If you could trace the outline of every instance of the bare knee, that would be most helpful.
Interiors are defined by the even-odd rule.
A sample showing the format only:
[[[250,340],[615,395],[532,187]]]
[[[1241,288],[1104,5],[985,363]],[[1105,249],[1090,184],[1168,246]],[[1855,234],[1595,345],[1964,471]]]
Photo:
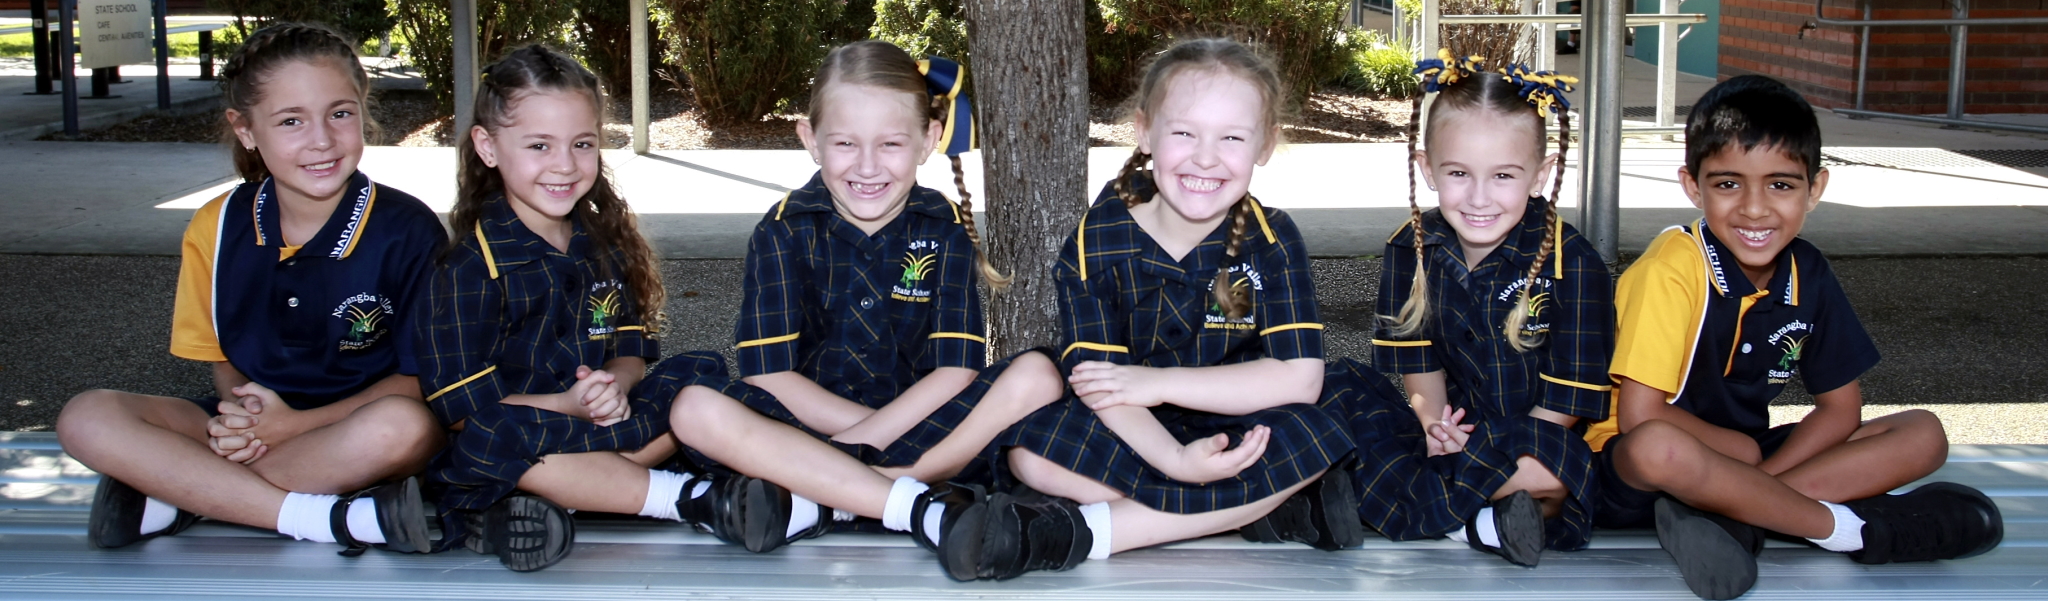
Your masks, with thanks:
[[[123,393],[102,389],[96,389],[80,393],[69,400],[61,411],[55,426],[61,447],[72,449],[94,444],[112,420],[133,418],[133,412],[120,400]]]
[[[1923,472],[1930,473],[1945,464],[1949,448],[1944,426],[1938,416],[1929,411],[1914,409],[1887,416],[1884,420],[1892,423],[1893,437],[1898,448],[1912,450],[1907,454]]]
[[[1613,450],[1616,470],[1625,481],[1640,488],[1663,490],[1672,484],[1693,478],[1703,460],[1699,443],[1683,430],[1666,422],[1654,420],[1639,425],[1619,441],[1618,447]]]
[[[1018,356],[998,379],[997,385],[1003,385],[1010,393],[1006,399],[1015,404],[1023,413],[1029,413],[1059,400],[1064,393],[1065,387],[1058,368],[1043,353],[1029,352]]]
[[[704,386],[692,385],[685,388],[677,397],[671,409],[671,430],[680,443],[691,446],[703,446],[717,440],[736,426],[732,414],[733,409],[744,409],[738,402],[713,389]]]
[[[394,395],[381,398],[359,408],[349,416],[354,446],[374,454],[392,469],[413,466],[421,463],[437,450],[444,438],[437,420],[421,401],[409,397]]]

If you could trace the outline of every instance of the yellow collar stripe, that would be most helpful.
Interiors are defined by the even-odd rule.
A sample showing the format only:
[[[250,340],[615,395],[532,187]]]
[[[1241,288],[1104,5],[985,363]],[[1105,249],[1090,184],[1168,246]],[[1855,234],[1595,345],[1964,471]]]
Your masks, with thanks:
[[[1562,219],[1553,208],[1552,210],[1554,223],[1552,228],[1553,234],[1553,254],[1552,261],[1554,268],[1554,279],[1560,281],[1564,279],[1564,268],[1562,260],[1563,235]]]
[[[1554,377],[1547,374],[1543,374],[1539,372],[1539,376],[1542,380],[1561,385],[1587,390],[1601,392],[1607,392],[1612,390],[1612,385],[1599,385],[1587,384]]]
[[[987,342],[984,337],[966,333],[946,332],[934,332],[928,336],[932,339],[941,339],[945,338],[969,340],[985,344]]]
[[[490,278],[494,280],[499,278],[500,274],[495,264],[495,260],[488,241],[481,228],[481,220],[475,226],[474,232],[479,244],[480,249],[489,272]]]
[[[494,365],[443,388],[426,398],[426,401],[432,401],[446,394],[462,387],[482,377],[495,371],[496,366]]]
[[[1129,349],[1125,346],[1086,342],[1076,342],[1069,345],[1061,355],[1062,361],[1072,352],[1077,349],[1084,349],[1105,352],[1129,354]]]
[[[780,221],[788,203],[792,193],[786,193],[784,198],[778,204],[775,220]]]
[[[1089,261],[1085,250],[1086,222],[1087,215],[1085,212],[1079,221],[1075,242],[1077,250],[1077,265],[1080,279],[1085,283],[1088,278],[1087,267]]]
[[[1278,332],[1300,329],[1325,330],[1325,324],[1304,322],[1288,324],[1267,328],[1259,332],[1260,337]]]
[[[800,332],[780,336],[751,340],[738,343],[735,348],[744,348],[774,344],[795,340],[800,337]]]
[[[344,259],[348,258],[359,241],[366,235],[366,231],[375,202],[377,194],[375,184],[371,184],[371,189],[368,200],[365,202],[362,214],[356,219],[356,229],[342,253],[340,258]]]
[[[1374,346],[1397,347],[1424,347],[1431,346],[1432,342],[1427,340],[1409,341],[1402,341],[1384,340],[1375,338],[1370,341]]]
[[[1796,259],[1791,262],[1791,273],[1788,288],[1788,297],[1789,303],[1793,306],[1798,306],[1799,302],[1799,282],[1798,261]]]
[[[1273,231],[1268,224],[1262,207],[1256,199],[1248,196],[1247,200],[1251,205],[1251,209],[1259,224],[1269,244],[1277,244],[1277,238]]]

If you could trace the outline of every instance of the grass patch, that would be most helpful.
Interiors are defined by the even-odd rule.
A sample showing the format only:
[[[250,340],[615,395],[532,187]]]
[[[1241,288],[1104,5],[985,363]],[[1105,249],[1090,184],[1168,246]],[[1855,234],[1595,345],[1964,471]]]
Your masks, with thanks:
[[[26,58],[33,57],[33,42],[32,33],[17,34],[0,36],[0,56]],[[199,35],[198,31],[169,35],[171,57],[198,57]],[[220,49],[224,31],[230,30],[215,31],[216,53]]]

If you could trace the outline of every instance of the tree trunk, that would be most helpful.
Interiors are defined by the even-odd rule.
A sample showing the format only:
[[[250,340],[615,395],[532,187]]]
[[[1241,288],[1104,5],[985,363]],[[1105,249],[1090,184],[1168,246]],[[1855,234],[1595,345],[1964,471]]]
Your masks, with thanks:
[[[985,249],[996,268],[1015,274],[1015,282],[1005,293],[989,295],[987,309],[991,348],[998,358],[1057,340],[1059,308],[1051,270],[1060,246],[1087,207],[1088,94],[1084,4],[1079,0],[966,0],[979,136],[983,160],[987,218]]]

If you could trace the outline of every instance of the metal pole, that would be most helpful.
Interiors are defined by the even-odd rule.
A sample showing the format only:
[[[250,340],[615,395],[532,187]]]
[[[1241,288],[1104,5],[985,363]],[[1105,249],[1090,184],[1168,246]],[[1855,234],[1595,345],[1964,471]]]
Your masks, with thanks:
[[[1556,70],[1555,47],[1556,25],[1551,23],[1543,23],[1538,25],[1538,39],[1536,49],[1536,60],[1539,70]],[[1555,0],[1536,0],[1537,6],[1536,15],[1553,15],[1555,10]]]
[[[1947,117],[1951,119],[1961,119],[1964,111],[1965,91],[1964,92],[1968,29],[1967,24],[1958,24],[1953,27],[1951,58],[1951,79],[1949,83],[1949,92]],[[1968,0],[1954,0],[1954,15],[1956,19],[1968,19]]]
[[[210,29],[198,32],[199,37],[198,50],[201,62],[201,76],[195,80],[210,81],[215,79],[214,46],[213,34]]]
[[[1673,126],[1676,109],[1678,48],[1679,42],[1679,24],[1667,22],[1658,26],[1658,69],[1655,123],[1659,126]],[[1661,0],[1661,13],[1677,13],[1682,0]]]
[[[75,73],[74,50],[75,46],[73,22],[75,13],[75,0],[58,0],[59,7],[58,66],[59,74],[63,81],[63,110],[64,132],[67,137],[75,138],[80,135],[78,98]]]
[[[451,142],[459,146],[460,140],[469,136],[472,124],[475,86],[478,78],[476,0],[451,0],[451,21],[454,37],[452,75],[454,91],[454,128]]]
[[[170,81],[168,70],[168,60],[169,50],[168,43],[167,6],[168,0],[153,0],[152,5],[156,37],[155,42],[157,74],[157,102],[159,110],[167,110],[171,108]]]
[[[1441,48],[1439,25],[1441,14],[1441,6],[1439,0],[1423,0],[1422,13],[1419,20],[1420,26],[1418,52],[1416,56],[1420,59],[1434,58],[1438,49]]]
[[[1870,27],[1866,25],[1860,28],[1859,41],[1859,51],[1855,92],[1855,110],[1865,110],[1865,95],[1869,57],[1870,35]],[[1862,0],[1862,16],[1865,21],[1871,20],[1873,0]]]
[[[648,33],[649,23],[647,0],[630,0],[632,70],[632,139],[633,149],[636,154],[647,154],[650,148],[649,129],[650,80],[648,59],[649,43]]]
[[[1581,177],[1580,188],[1582,192],[1580,229],[1608,262],[1616,262],[1619,231],[1618,212],[1619,160],[1621,136],[1620,85],[1622,78],[1623,7],[1620,0],[1588,0],[1582,4],[1585,27],[1582,46],[1587,64],[1587,92],[1582,110]]]
[[[48,36],[48,9],[46,0],[30,0],[30,10],[32,21],[32,49],[35,71],[35,90],[27,94],[46,95],[54,93],[51,45]]]

